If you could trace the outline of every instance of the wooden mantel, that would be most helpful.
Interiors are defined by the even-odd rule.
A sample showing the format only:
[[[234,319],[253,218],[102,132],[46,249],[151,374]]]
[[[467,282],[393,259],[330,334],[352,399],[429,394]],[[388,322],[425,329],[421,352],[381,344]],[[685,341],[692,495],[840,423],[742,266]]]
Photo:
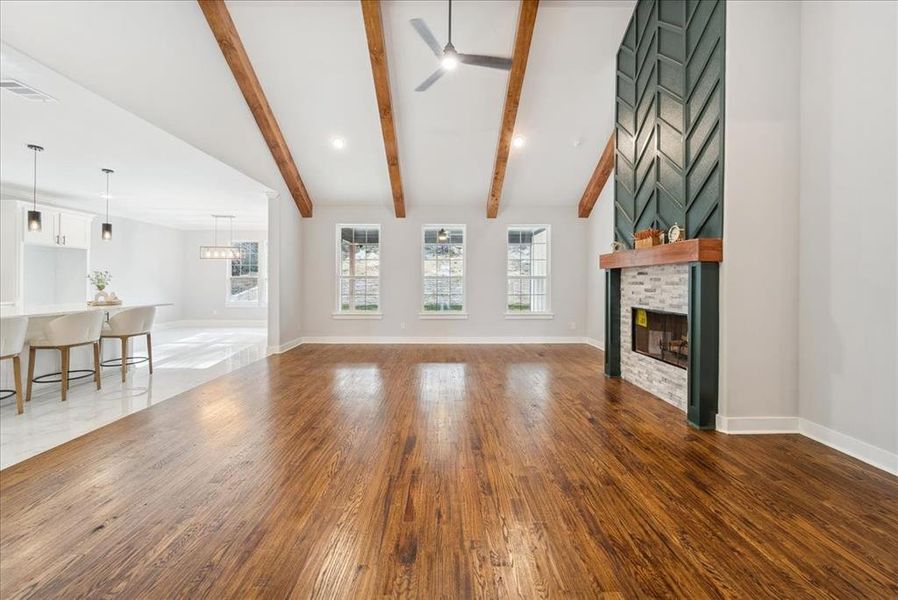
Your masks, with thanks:
[[[721,238],[696,238],[643,249],[625,250],[601,255],[599,259],[599,268],[604,269],[614,269],[684,263],[699,262],[723,262],[723,244]]]

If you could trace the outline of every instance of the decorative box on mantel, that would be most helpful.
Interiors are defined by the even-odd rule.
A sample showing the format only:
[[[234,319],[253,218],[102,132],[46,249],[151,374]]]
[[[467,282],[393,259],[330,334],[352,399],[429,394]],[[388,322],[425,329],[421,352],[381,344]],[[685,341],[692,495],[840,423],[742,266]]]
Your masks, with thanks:
[[[612,377],[621,377],[686,411],[689,424],[702,429],[714,429],[718,397],[719,309],[719,265],[723,257],[721,238],[698,238],[642,249],[620,251],[600,256],[599,265],[606,273],[605,325],[606,329],[605,374]],[[685,309],[688,323],[685,339],[672,340],[662,331],[664,327],[651,324],[650,319],[666,319],[658,315],[681,315]],[[640,348],[636,347],[637,327],[643,327],[639,330]],[[655,336],[646,346],[646,335]],[[680,360],[687,349],[688,359]]]

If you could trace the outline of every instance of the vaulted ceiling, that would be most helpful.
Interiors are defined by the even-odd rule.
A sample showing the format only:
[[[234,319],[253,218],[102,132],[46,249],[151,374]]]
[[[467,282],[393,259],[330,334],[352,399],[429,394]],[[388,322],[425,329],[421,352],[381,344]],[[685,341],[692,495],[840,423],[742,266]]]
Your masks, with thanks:
[[[279,173],[198,6],[193,2],[0,2],[0,39],[80,84],[272,188],[284,187]],[[361,8],[357,1],[255,1],[228,1],[227,6],[314,204],[393,205]],[[544,1],[540,4],[515,129],[527,143],[511,152],[502,198],[503,205],[577,206],[614,123],[614,56],[632,9],[632,1]],[[425,19],[441,44],[446,42],[447,2],[387,2],[382,9],[393,106],[406,205],[410,211],[425,205],[485,205],[490,186],[508,77],[507,72],[462,65],[421,94],[413,89],[437,68],[437,60],[409,23],[411,18]],[[518,14],[518,1],[455,2],[453,13],[453,43],[461,52],[511,56]],[[338,152],[330,144],[335,137],[345,138],[346,147]]]

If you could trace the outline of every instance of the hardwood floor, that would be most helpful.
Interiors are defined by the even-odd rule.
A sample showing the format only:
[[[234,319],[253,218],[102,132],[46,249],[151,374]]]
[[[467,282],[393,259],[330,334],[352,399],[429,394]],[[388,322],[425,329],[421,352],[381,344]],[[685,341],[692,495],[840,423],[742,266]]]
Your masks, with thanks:
[[[624,382],[603,378],[601,353],[587,346],[309,346],[254,364],[0,472],[0,597],[246,598],[503,597],[646,598],[886,598],[898,596],[898,479],[800,436],[732,436],[689,429],[680,411]]]

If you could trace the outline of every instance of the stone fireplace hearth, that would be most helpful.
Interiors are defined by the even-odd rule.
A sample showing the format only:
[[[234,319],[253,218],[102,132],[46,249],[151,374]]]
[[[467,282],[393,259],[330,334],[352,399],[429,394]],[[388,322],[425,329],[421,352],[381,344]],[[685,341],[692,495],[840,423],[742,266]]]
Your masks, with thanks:
[[[605,323],[606,327],[605,374],[612,377],[621,377],[685,411],[688,422],[699,428],[713,428],[717,411],[719,330],[719,263],[722,259],[722,241],[718,238],[700,238],[643,249],[620,251],[600,256],[600,267],[606,271]],[[633,324],[634,308],[688,316],[685,341],[680,331],[677,335],[679,343],[685,343],[688,349],[686,369],[633,350]]]
[[[686,314],[688,307],[688,264],[676,264],[622,269],[620,311],[621,351],[621,377],[648,391],[685,412],[687,405],[687,370],[634,351],[632,344],[633,318],[633,309],[646,309],[674,313]]]

